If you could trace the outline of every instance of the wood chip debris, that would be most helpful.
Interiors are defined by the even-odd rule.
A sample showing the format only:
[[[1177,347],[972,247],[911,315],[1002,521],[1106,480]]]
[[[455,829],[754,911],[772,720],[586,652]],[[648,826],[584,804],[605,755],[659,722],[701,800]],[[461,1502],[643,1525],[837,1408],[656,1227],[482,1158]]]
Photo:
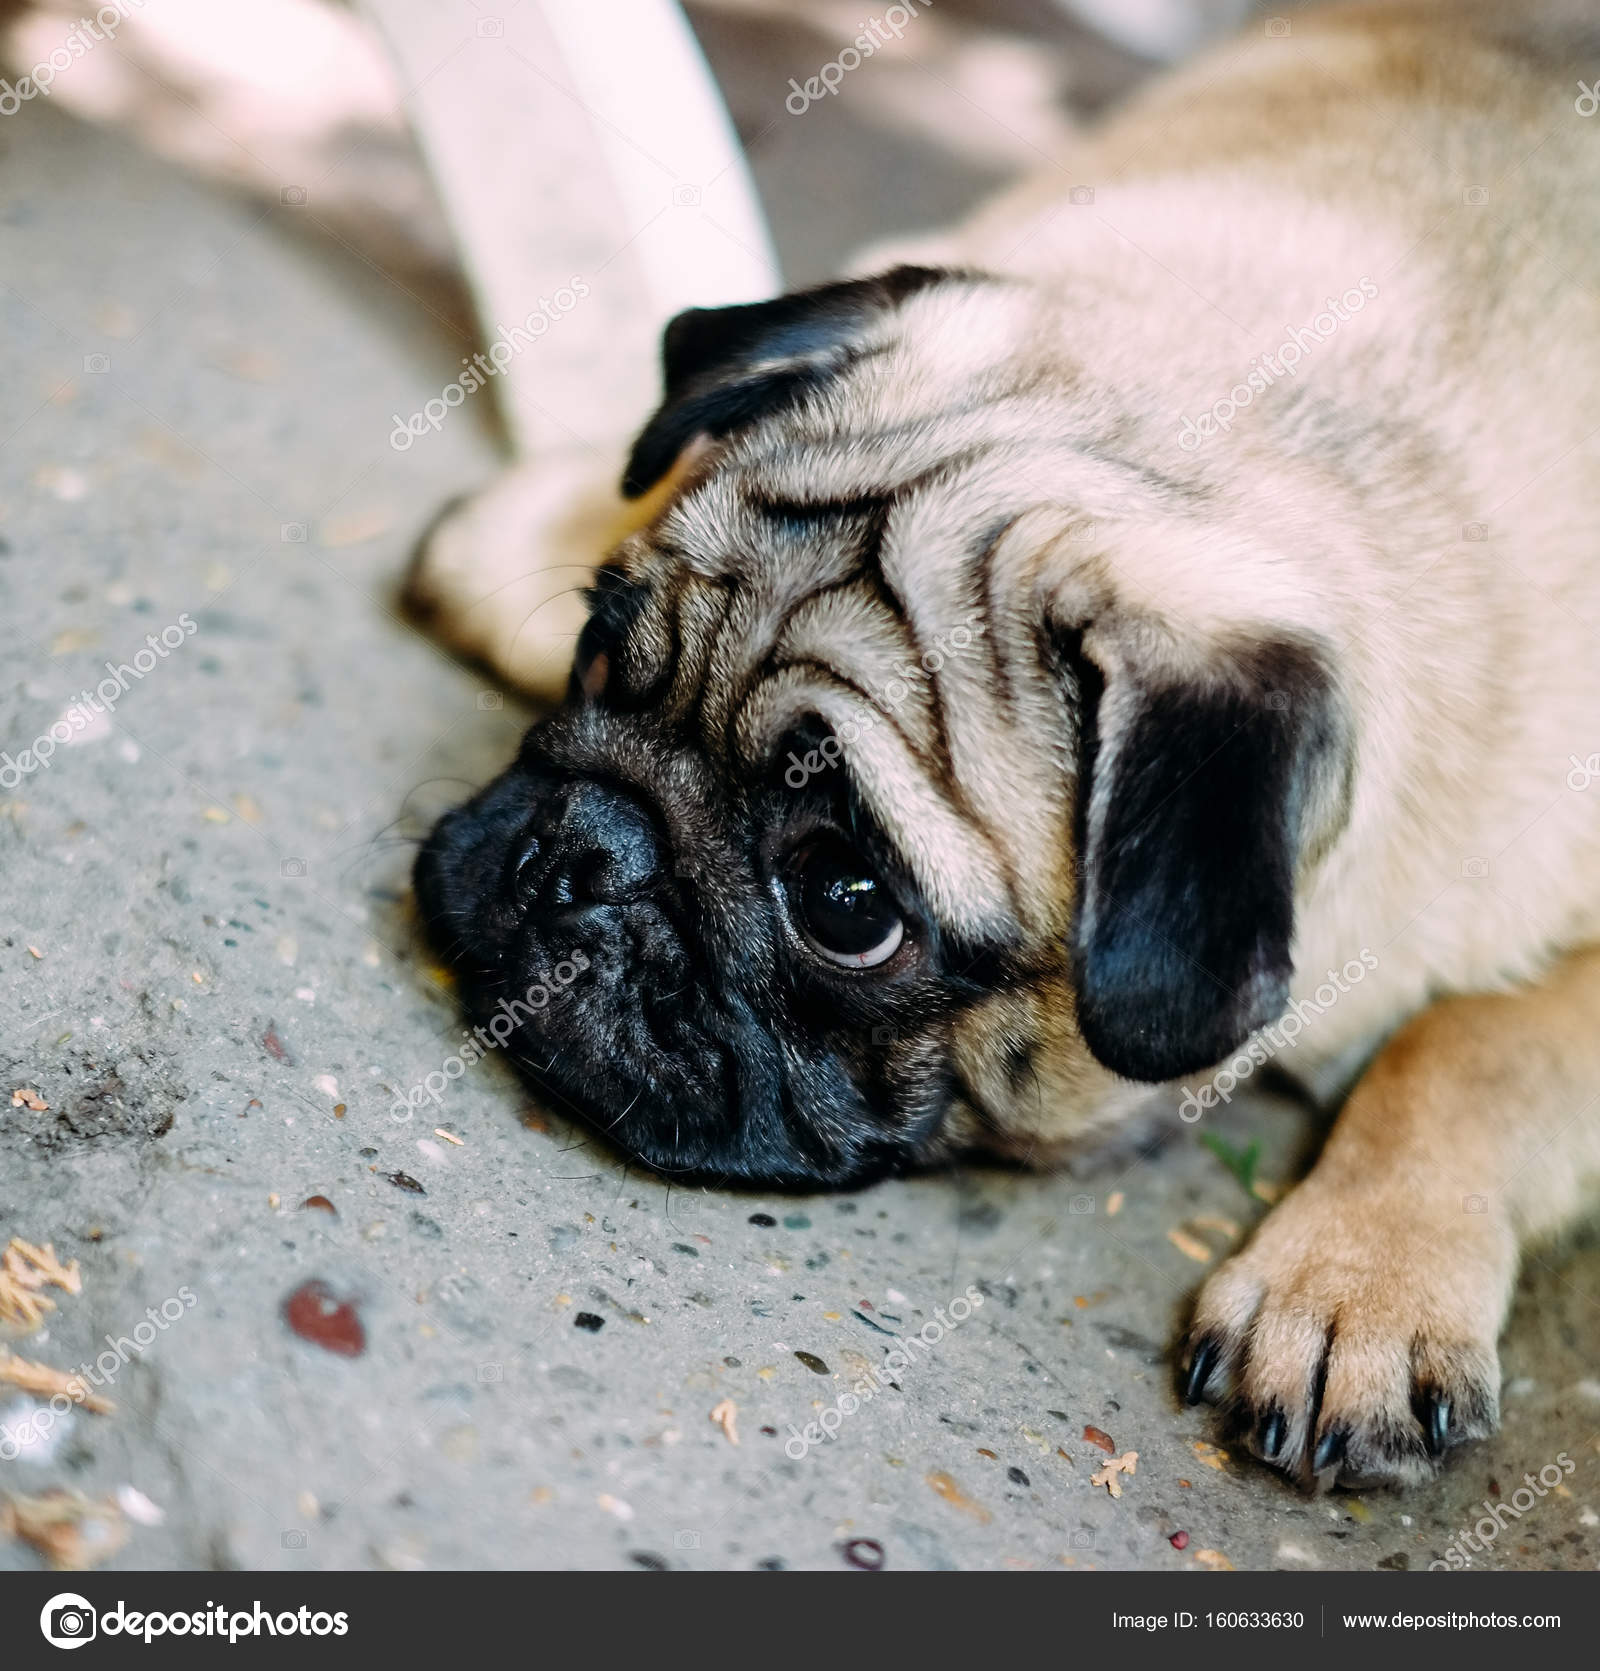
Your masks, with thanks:
[[[990,1523],[992,1516],[986,1508],[966,1496],[951,1475],[941,1470],[926,1474],[926,1483],[943,1499],[959,1510],[969,1515],[983,1525]]]
[[[57,1489],[36,1497],[15,1495],[0,1505],[0,1533],[27,1542],[40,1552],[56,1571],[87,1571],[106,1562],[122,1548],[130,1535],[120,1506],[111,1498],[92,1501],[78,1492]]]
[[[1225,1471],[1228,1460],[1228,1452],[1205,1441],[1193,1441],[1192,1447],[1198,1459],[1206,1466],[1220,1472]]]
[[[0,1384],[8,1384],[43,1398],[61,1394],[90,1411],[101,1414],[112,1414],[116,1406],[108,1400],[90,1391],[83,1379],[45,1365],[15,1356],[0,1347]]]
[[[738,1405],[730,1398],[723,1398],[709,1413],[709,1420],[721,1428],[725,1436],[731,1444],[737,1447],[740,1443],[737,1430]]]
[[[1185,1256],[1201,1264],[1208,1264],[1213,1256],[1211,1250],[1203,1243],[1180,1228],[1174,1228],[1167,1231],[1167,1239]]]
[[[1083,1430],[1083,1439],[1097,1446],[1107,1453],[1114,1455],[1116,1450],[1115,1443],[1109,1434],[1094,1426],[1085,1426]]]
[[[325,520],[317,530],[318,542],[328,549],[337,549],[366,542],[383,534],[391,525],[391,516],[384,510],[372,509],[345,513]]]
[[[1118,1457],[1114,1457],[1090,1476],[1090,1484],[1097,1487],[1105,1487],[1113,1498],[1121,1498],[1122,1491],[1118,1475],[1132,1477],[1137,1471],[1138,1455],[1137,1451],[1129,1451]]]
[[[1119,1190],[1112,1193],[1106,1201],[1106,1213],[1108,1217],[1116,1216],[1121,1210],[1124,1204],[1125,1198],[1124,1192]]]
[[[1231,1240],[1236,1240],[1240,1234],[1240,1228],[1236,1221],[1219,1215],[1200,1215],[1189,1221],[1195,1229],[1215,1231]]]
[[[1229,1557],[1219,1551],[1207,1548],[1195,1550],[1193,1557],[1195,1562],[1214,1571],[1236,1571]]]
[[[464,1146],[464,1139],[442,1128],[434,1128],[434,1135],[456,1146]]]
[[[40,1094],[30,1087],[20,1087],[13,1090],[11,1097],[11,1107],[25,1107],[34,1112],[42,1113],[48,1111],[49,1106]]]
[[[75,1295],[82,1292],[82,1284],[77,1260],[65,1267],[57,1260],[52,1243],[39,1247],[14,1237],[0,1258],[0,1323],[18,1325],[28,1332],[38,1327],[46,1313],[55,1309],[55,1302],[41,1291],[47,1286],[52,1286]]]

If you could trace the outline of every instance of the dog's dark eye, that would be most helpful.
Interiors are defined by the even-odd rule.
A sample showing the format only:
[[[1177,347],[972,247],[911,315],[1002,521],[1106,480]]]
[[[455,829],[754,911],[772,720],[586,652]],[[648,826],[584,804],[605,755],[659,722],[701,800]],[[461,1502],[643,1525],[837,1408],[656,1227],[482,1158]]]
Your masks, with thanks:
[[[598,615],[593,615],[585,625],[579,637],[575,652],[572,677],[577,688],[585,698],[592,700],[602,694],[610,674],[609,625]]]
[[[894,955],[904,939],[905,924],[893,897],[859,855],[843,842],[829,839],[804,849],[788,881],[788,891],[792,914],[805,939],[825,959],[843,967],[868,968],[881,965]]]
[[[605,693],[616,668],[617,656],[648,599],[647,587],[630,582],[620,569],[607,565],[598,570],[588,594],[592,609],[576,643],[572,678],[574,693],[593,701]]]

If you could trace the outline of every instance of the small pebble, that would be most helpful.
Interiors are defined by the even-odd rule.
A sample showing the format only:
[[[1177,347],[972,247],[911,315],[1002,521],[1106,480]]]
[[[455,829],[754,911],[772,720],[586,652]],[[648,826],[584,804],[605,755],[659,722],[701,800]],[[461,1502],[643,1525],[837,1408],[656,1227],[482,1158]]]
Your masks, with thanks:
[[[882,1545],[877,1540],[866,1538],[857,1538],[847,1541],[842,1547],[842,1553],[846,1562],[857,1569],[867,1571],[877,1571],[882,1569],[885,1563],[885,1552]]]
[[[352,1301],[339,1299],[322,1281],[312,1279],[293,1291],[283,1303],[282,1314],[289,1328],[300,1337],[336,1355],[355,1357],[363,1353],[366,1346],[365,1330]]]
[[[165,1517],[164,1512],[143,1493],[129,1483],[117,1487],[115,1494],[116,1500],[123,1513],[140,1525],[151,1527],[160,1525]]]

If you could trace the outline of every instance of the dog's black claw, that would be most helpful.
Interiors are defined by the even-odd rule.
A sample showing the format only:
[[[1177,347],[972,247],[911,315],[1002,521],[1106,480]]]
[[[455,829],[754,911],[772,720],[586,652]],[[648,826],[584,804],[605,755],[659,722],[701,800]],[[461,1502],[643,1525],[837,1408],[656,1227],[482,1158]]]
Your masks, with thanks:
[[[1269,1460],[1276,1459],[1282,1448],[1287,1429],[1286,1418],[1281,1410],[1272,1409],[1262,1421],[1259,1432],[1259,1444],[1262,1455]]]
[[[1431,1393],[1426,1397],[1422,1424],[1425,1441],[1429,1455],[1436,1459],[1443,1455],[1447,1445],[1451,1419],[1451,1400],[1437,1393]]]
[[[1347,1430],[1342,1427],[1333,1427],[1326,1431],[1318,1442],[1313,1457],[1313,1471],[1320,1473],[1343,1457],[1348,1437]]]
[[[1191,1405],[1199,1403],[1220,1354],[1219,1345],[1213,1337],[1207,1337],[1196,1346],[1184,1386],[1183,1395],[1185,1403]]]

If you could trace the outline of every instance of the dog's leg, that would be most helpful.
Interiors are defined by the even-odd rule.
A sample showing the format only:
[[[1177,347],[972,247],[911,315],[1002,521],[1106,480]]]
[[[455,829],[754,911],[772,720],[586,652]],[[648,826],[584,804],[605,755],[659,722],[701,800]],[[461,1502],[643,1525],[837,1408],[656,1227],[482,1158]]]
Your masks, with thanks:
[[[536,696],[559,698],[585,612],[580,595],[601,555],[624,531],[616,488],[630,437],[655,397],[659,328],[682,307],[765,297],[777,287],[777,271],[741,148],[689,27],[674,0],[631,0],[627,52],[617,52],[611,11],[580,0],[545,0],[478,21],[475,40],[463,44],[457,9],[427,0],[363,0],[395,58],[406,105],[451,224],[481,320],[493,391],[520,462],[482,493],[445,513],[424,542],[408,586],[409,600],[449,644]]]
[[[1441,1001],[1395,1036],[1354,1091],[1313,1171],[1273,1212],[1247,1247],[1218,1270],[1200,1294],[1185,1364],[1188,1398],[1231,1396],[1255,1451],[1281,1469],[1405,1484],[1429,1475],[1448,1446],[1491,1433],[1498,1421],[1498,1340],[1516,1276],[1520,1249],[1557,1233],[1584,1209],[1600,1171],[1600,949],[1565,959],[1535,988]]]
[[[598,468],[588,451],[541,457],[506,471],[486,489],[446,509],[425,537],[407,582],[407,604],[450,648],[485,663],[506,681],[531,695],[553,701],[561,696],[572,658],[573,644],[588,612],[582,590],[591,583],[598,557],[626,532],[633,514],[618,498],[615,482],[620,467]]]

